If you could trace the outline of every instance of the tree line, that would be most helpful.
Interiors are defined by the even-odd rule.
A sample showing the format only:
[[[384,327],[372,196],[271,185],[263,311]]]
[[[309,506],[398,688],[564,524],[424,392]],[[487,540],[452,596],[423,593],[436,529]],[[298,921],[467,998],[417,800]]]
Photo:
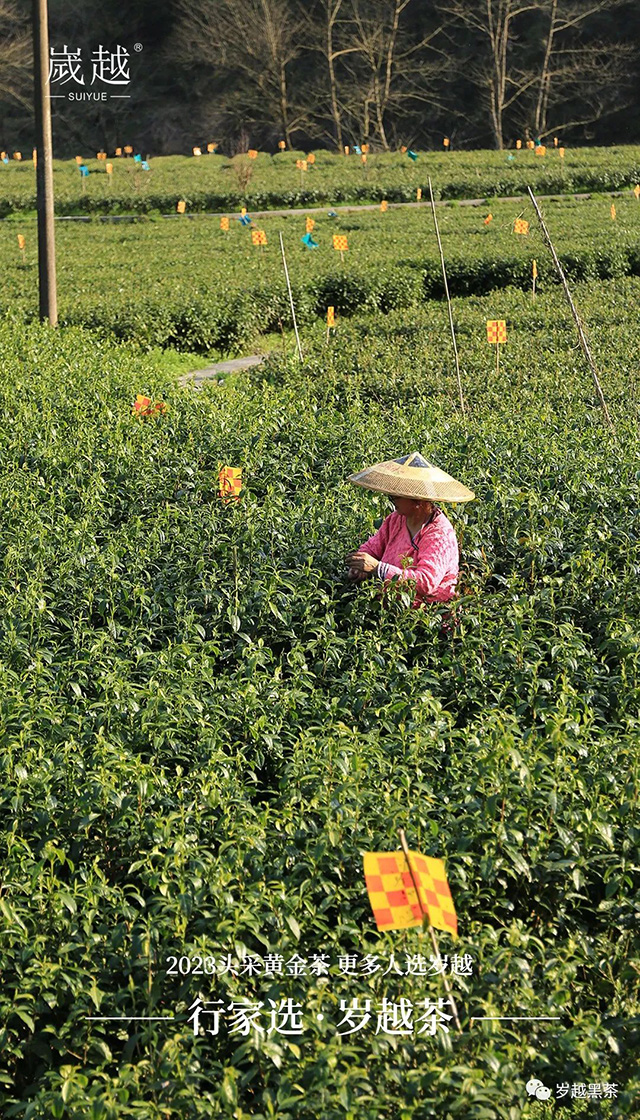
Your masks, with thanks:
[[[71,154],[79,147],[113,147],[126,141],[155,154],[186,151],[201,138],[216,140],[230,154],[252,147],[274,150],[282,140],[288,148],[324,147],[341,151],[346,144],[369,143],[373,150],[391,150],[400,146],[441,147],[444,134],[454,147],[509,147],[516,137],[546,139],[559,133],[567,144],[637,141],[640,94],[635,77],[640,35],[640,14],[629,0],[129,0],[50,0],[50,40],[53,47],[92,51],[99,43],[112,50],[122,43],[131,55],[130,99],[81,104],[60,97],[53,102],[54,145],[59,156]],[[30,0],[0,0],[0,144],[29,146],[33,136]]]

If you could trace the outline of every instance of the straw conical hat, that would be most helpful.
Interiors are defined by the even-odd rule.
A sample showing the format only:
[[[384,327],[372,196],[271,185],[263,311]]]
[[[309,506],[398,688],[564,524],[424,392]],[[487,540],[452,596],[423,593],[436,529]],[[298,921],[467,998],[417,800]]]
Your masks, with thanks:
[[[394,460],[382,462],[350,476],[348,480],[367,489],[399,497],[405,497],[417,500],[424,499],[428,500],[461,503],[474,500],[475,494],[449,475],[423,458],[418,451]]]

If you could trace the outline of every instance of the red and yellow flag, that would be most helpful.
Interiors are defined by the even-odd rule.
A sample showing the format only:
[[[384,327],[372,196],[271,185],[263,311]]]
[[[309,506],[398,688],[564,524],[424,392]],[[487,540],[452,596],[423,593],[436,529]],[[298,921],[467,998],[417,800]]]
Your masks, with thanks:
[[[337,234],[333,236],[333,246],[334,250],[338,251],[343,252],[348,250],[348,241],[346,235],[341,235]]]
[[[224,501],[239,500],[240,491],[242,486],[242,468],[224,466],[219,473],[219,493]]]
[[[380,212],[382,213],[386,212],[388,207],[388,203],[387,200],[382,200],[380,203]]]
[[[514,233],[522,235],[527,235],[529,232],[529,222],[523,219],[517,218],[514,222]]]
[[[253,149],[251,149],[247,151],[248,158],[252,159],[256,159],[258,155],[258,151]]]
[[[229,217],[224,216],[220,218],[220,229],[224,231],[228,231],[230,227]]]
[[[490,212],[485,218],[484,220],[484,224],[487,225],[493,220],[493,216]]]
[[[615,204],[612,203],[610,209],[611,219],[614,220],[616,219],[616,211]]]
[[[327,327],[331,328],[335,327],[335,310],[334,306],[329,306],[327,309]]]
[[[486,324],[487,330],[487,341],[492,344],[506,343],[507,334],[506,331],[506,321],[502,320],[487,320]]]
[[[306,233],[312,233],[315,225],[315,220],[307,216],[305,224],[306,228]]]
[[[184,215],[186,208],[186,202],[183,200],[178,200],[176,208],[177,212]]]
[[[267,239],[265,231],[260,229],[254,229],[251,231],[252,243],[257,246],[263,246],[267,245]]]
[[[133,414],[139,417],[150,417],[157,416],[167,411],[167,407],[166,403],[161,401],[153,402],[147,397],[142,394],[137,394],[132,410]]]
[[[457,918],[446,876],[444,864],[441,860],[424,856],[418,852],[408,851],[411,868],[403,851],[391,852],[364,852],[364,869],[366,886],[378,930],[403,929],[421,925],[424,913],[433,927],[457,935]],[[418,888],[419,900],[413,882]]]

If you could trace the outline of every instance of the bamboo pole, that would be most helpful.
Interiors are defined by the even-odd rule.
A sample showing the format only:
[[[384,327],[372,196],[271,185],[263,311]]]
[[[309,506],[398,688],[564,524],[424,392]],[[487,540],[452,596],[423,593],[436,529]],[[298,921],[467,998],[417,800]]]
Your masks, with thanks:
[[[528,187],[528,192],[536,212],[544,238],[550,250],[575,322],[581,347],[591,372],[596,392],[606,423],[611,429],[615,431],[608,409],[597,371],[581,320],[572,298],[565,275],[547,229],[538,203],[530,187]]]
[[[295,313],[295,310],[291,287],[284,248],[282,233],[280,231],[279,236],[283,263],[288,291],[294,329],[299,357],[303,362],[303,354],[300,341]]]
[[[422,915],[428,919],[428,915],[424,910],[420,894],[411,863],[410,858],[409,850],[404,830],[400,828],[399,836],[403,852],[405,856],[418,902]],[[457,1029],[461,1032],[462,1030],[458,1015],[457,1009],[452,990],[449,984],[446,974],[443,971],[442,976],[444,984],[452,1009],[453,1016]],[[437,960],[441,959],[439,947],[433,927],[429,923],[428,930]]]
[[[452,312],[451,302],[446,272],[445,263],[437,219],[436,211],[432,187],[430,176],[428,180],[429,187],[431,207],[440,256],[443,279],[448,310],[449,321],[455,358],[455,362],[460,404],[462,415],[466,419],[466,412],[463,394],[458,351]]]

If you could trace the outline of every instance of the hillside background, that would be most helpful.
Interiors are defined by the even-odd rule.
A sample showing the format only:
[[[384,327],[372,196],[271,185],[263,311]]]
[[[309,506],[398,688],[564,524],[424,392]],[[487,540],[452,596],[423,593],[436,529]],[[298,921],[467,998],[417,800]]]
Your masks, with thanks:
[[[112,52],[118,44],[130,51],[130,100],[84,103],[55,100],[53,118],[55,156],[128,144],[153,154],[189,152],[193,144],[216,140],[224,153],[234,154],[252,147],[274,151],[282,139],[289,148],[339,148],[366,141],[378,151],[406,146],[441,149],[443,136],[450,136],[452,147],[511,147],[517,138],[560,136],[565,144],[633,143],[640,139],[640,89],[637,78],[640,13],[637,4],[612,0],[351,0],[78,0],[50,0],[50,41],[55,50],[79,48],[87,60],[99,45]],[[29,0],[0,0],[0,147],[31,150],[34,135],[31,108],[32,71]]]

